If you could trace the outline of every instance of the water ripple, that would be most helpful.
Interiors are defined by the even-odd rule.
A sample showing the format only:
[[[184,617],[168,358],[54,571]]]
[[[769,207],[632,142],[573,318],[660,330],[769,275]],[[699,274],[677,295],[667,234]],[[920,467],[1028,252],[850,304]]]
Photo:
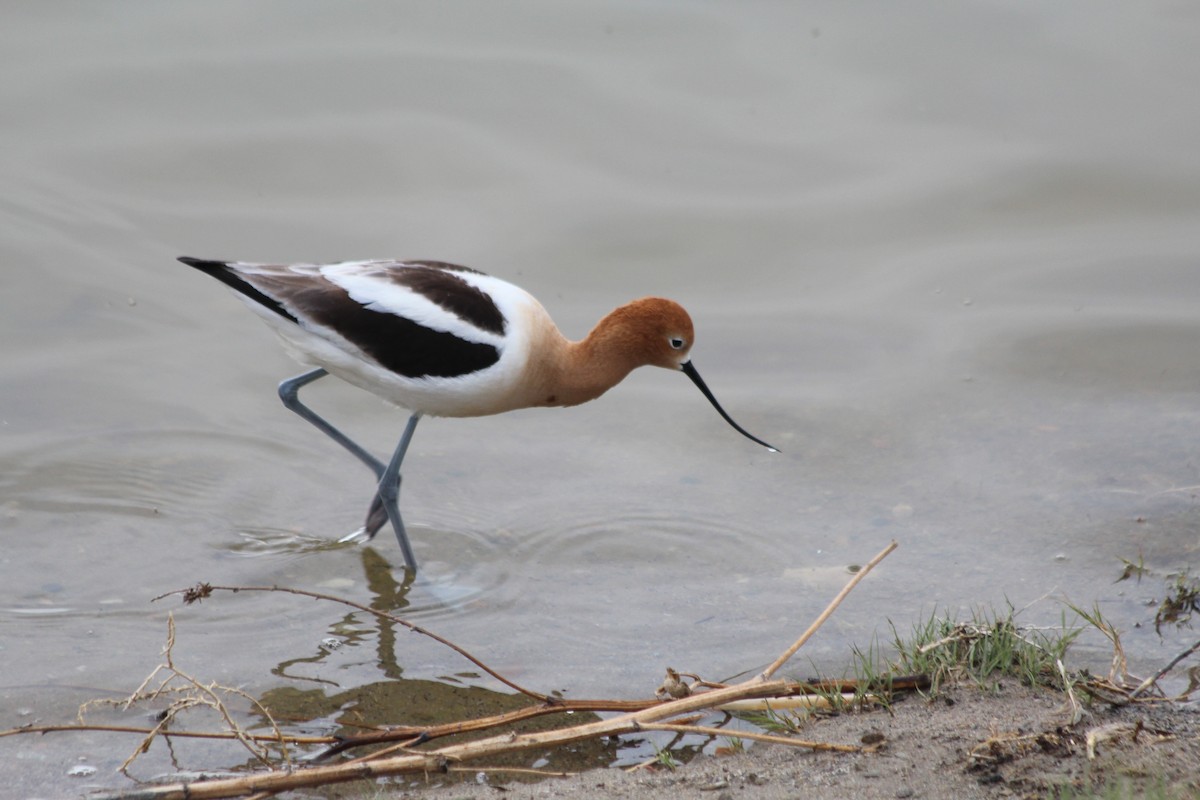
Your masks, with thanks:
[[[778,544],[756,528],[727,519],[681,512],[626,508],[615,512],[610,507],[598,507],[571,520],[533,530],[520,538],[512,556],[543,569],[572,569],[582,567],[627,569],[632,565],[652,563],[660,570],[673,566],[706,574],[735,575],[745,573],[780,574],[787,564],[780,563]]]

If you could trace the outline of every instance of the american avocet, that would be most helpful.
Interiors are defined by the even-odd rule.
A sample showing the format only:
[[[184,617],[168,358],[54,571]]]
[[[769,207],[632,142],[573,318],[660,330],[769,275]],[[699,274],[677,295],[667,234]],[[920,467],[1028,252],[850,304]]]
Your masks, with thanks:
[[[565,339],[540,303],[519,287],[469,268],[436,261],[364,261],[333,264],[268,265],[183,258],[179,261],[205,272],[233,288],[275,330],[292,356],[316,368],[281,383],[278,390],[285,406],[320,429],[369,467],[377,475],[377,490],[363,527],[343,539],[372,538],[387,520],[391,522],[409,569],[417,565],[398,509],[400,466],[421,415],[456,417],[484,416],[527,407],[577,405],[599,397],[637,367],[651,365],[684,372],[735,430],[773,452],[775,448],[744,430],[723,410],[689,359],[694,327],[688,313],[674,301],[658,298],[637,299],[608,313],[579,343]],[[385,465],[298,400],[298,389],[330,373],[412,412],[392,459]]]

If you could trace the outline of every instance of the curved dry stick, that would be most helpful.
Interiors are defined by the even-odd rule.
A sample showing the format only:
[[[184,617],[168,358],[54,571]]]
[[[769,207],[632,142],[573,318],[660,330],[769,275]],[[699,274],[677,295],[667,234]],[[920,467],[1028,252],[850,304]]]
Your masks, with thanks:
[[[638,730],[651,730],[697,734],[720,737],[729,739],[735,738],[800,747],[817,751],[862,752],[865,748],[861,746],[837,744],[810,741],[768,734],[761,734],[748,731],[731,731],[715,727],[666,723],[641,723]]]
[[[154,728],[142,727],[90,724],[78,724],[27,726],[0,731],[0,737],[24,734],[40,734],[76,731],[127,733],[145,735],[152,733]],[[237,738],[236,733],[229,731],[214,732],[192,731],[161,731],[158,735],[168,738],[221,739],[232,740]],[[338,738],[333,736],[285,736],[285,744],[304,745],[337,744]],[[257,742],[276,743],[280,741],[279,737],[273,734],[246,734],[247,737]]]
[[[337,740],[329,747],[310,760],[314,762],[322,761],[341,752],[365,746],[392,743],[420,736],[426,741],[467,733],[477,732],[547,715],[577,712],[616,712],[625,713],[642,710],[660,704],[659,699],[626,701],[618,700],[561,700],[555,705],[533,705],[511,711],[476,719],[429,726],[393,726],[385,730],[346,736]]]
[[[426,740],[430,740],[495,728],[542,716],[575,712],[604,712],[625,713],[642,710],[660,704],[661,700],[560,700],[554,705],[534,705],[482,718],[427,726],[394,726],[387,729],[343,736],[285,736],[285,744],[300,746],[330,745],[326,750],[311,759],[315,762],[352,748],[388,743],[423,735]],[[76,723],[58,725],[26,726],[0,731],[0,738],[23,734],[41,734],[76,731],[88,731],[136,734],[145,736],[155,730],[148,727],[124,726],[100,724]],[[166,730],[158,733],[165,738],[187,738],[229,740],[237,738],[233,732],[175,731]],[[275,734],[245,734],[256,742],[276,743],[280,740]]]
[[[197,602],[210,596],[213,591],[244,592],[277,592],[288,593],[346,605],[400,625],[415,633],[424,635],[453,650],[497,680],[520,693],[550,705],[556,704],[558,699],[526,688],[505,677],[460,646],[416,624],[391,614],[359,603],[334,596],[305,590],[277,586],[265,587],[244,587],[214,586],[204,582],[192,588],[168,592],[153,598],[152,602],[176,594],[183,594],[185,604]]]
[[[822,613],[794,643],[757,677],[759,681],[767,681],[789,660],[824,623],[860,581],[881,561],[897,548],[898,544],[894,539],[888,546],[858,571]]]
[[[534,705],[482,718],[429,726],[395,726],[382,730],[344,736],[332,742],[316,740],[316,744],[331,743],[329,747],[309,760],[314,763],[323,761],[336,754],[360,747],[401,742],[421,736],[428,741],[466,733],[472,733],[510,725],[525,720],[553,714],[562,714],[570,712],[608,712],[627,713],[645,710],[663,704],[662,699],[630,700],[560,700],[556,706]],[[745,703],[770,702],[781,708],[794,696],[817,692],[853,692],[862,688],[860,681],[853,679],[807,680],[789,685],[788,691],[776,696]],[[898,691],[927,690],[931,684],[928,675],[908,675],[867,683],[868,689],[878,683],[877,691]],[[719,711],[742,710],[735,702],[717,707]],[[710,688],[729,688],[728,685]]]
[[[528,775],[546,778],[567,778],[576,776],[581,773],[560,771],[549,771],[531,768],[500,766],[473,765],[469,767],[449,767],[446,771],[452,773],[508,773]]]
[[[1200,648],[1200,642],[1199,640],[1177,656],[1170,662],[1153,676],[1145,680],[1129,694],[1129,699],[1132,700],[1136,699],[1151,686],[1155,684],[1178,664],[1195,652]]]

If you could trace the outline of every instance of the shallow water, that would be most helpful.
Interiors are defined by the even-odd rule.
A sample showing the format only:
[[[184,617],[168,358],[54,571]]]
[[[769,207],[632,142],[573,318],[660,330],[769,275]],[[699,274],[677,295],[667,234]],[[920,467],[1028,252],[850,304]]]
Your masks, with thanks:
[[[0,171],[0,726],[68,721],[81,701],[130,692],[158,661],[170,610],[179,629],[176,656],[192,674],[232,683],[255,695],[317,689],[329,697],[397,678],[501,689],[451,652],[341,607],[277,594],[219,595],[196,608],[152,597],[198,583],[305,588],[396,611],[457,642],[523,685],[579,697],[648,695],[667,665],[719,678],[767,663],[807,625],[859,565],[895,538],[902,545],[807,646],[798,670],[844,667],[849,649],[939,609],[1012,602],[1030,624],[1056,624],[1064,599],[1099,608],[1122,629],[1135,666],[1158,666],[1182,649],[1183,634],[1159,641],[1148,625],[1162,580],[1115,584],[1124,557],[1164,571],[1196,563],[1199,411],[1200,106],[1192,102],[1200,13],[1185,5],[976,4],[869,11],[833,5],[557,4],[345,7],[216,2],[196,6],[49,4],[9,10],[0,38],[4,146]],[[685,379],[648,369],[584,408],[422,422],[409,456],[401,502],[423,572],[407,587],[388,530],[368,547],[335,541],[359,525],[371,494],[370,473],[278,404],[274,384],[297,371],[262,324],[221,286],[172,260],[178,255],[253,260],[327,260],[391,256],[457,260],[523,284],[575,338],[618,302],[653,293],[679,299],[697,321],[696,365],[729,413],[784,452],[770,455],[730,430]],[[123,783],[113,772],[136,742],[66,734],[0,741],[27,797]],[[394,445],[405,415],[330,379],[306,391],[311,404],[382,453]],[[243,755],[195,747],[183,767],[235,765]],[[1080,657],[1104,664],[1104,643],[1084,638]],[[85,781],[65,776],[80,757],[100,770]],[[137,775],[173,768],[157,750]]]

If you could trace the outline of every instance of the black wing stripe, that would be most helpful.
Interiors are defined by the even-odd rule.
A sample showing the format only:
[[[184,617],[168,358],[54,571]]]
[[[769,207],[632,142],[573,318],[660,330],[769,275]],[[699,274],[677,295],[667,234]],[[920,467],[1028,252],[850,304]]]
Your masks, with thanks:
[[[333,330],[358,347],[386,369],[409,378],[462,376],[493,366],[501,358],[498,349],[493,345],[468,341],[447,332],[432,330],[404,317],[364,308],[339,287],[330,285],[326,288],[304,291],[288,299],[288,304],[316,322]]]
[[[235,290],[294,323],[299,323],[298,319],[293,315],[276,299],[263,293],[231,269],[226,262],[198,259],[190,257],[178,257],[179,261],[187,265],[198,269],[224,283]]]

